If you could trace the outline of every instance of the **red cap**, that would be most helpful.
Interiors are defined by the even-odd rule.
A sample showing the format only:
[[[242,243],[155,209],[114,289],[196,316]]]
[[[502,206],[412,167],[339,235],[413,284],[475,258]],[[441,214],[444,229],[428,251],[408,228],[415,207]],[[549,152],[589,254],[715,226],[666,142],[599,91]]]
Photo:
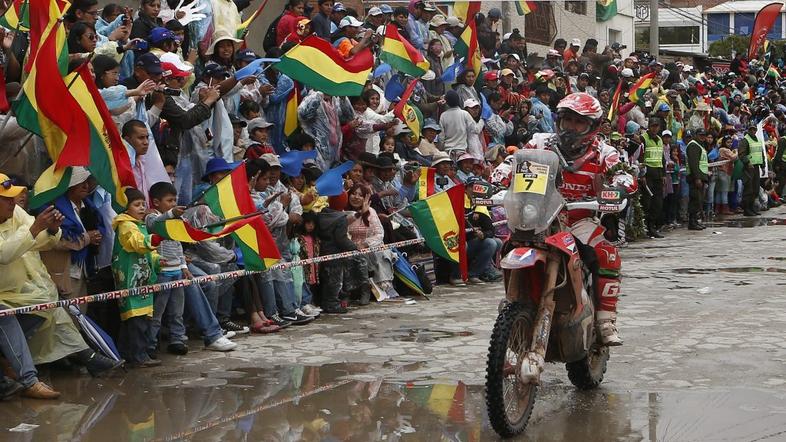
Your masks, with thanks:
[[[494,81],[498,80],[498,72],[496,71],[489,71],[484,74],[484,80],[489,81]]]
[[[190,74],[190,72],[181,70],[176,67],[173,63],[164,62],[160,64],[163,72],[163,77],[188,77]]]

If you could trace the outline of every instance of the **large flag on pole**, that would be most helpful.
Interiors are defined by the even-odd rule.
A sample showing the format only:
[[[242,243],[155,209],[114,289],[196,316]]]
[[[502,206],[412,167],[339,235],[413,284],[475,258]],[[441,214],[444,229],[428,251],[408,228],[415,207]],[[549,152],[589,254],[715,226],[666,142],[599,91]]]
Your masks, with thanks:
[[[623,83],[620,79],[616,88],[614,95],[613,95],[609,111],[607,118],[611,122],[615,113],[619,107],[619,102],[621,98],[622,92],[622,85]]]
[[[367,80],[374,66],[374,59],[370,50],[366,48],[346,60],[328,41],[311,35],[280,57],[280,61],[274,65],[277,70],[302,84],[330,95],[339,96],[358,96],[362,93]]]
[[[249,224],[253,224],[256,218],[260,218],[261,214],[235,221],[228,222],[224,225],[218,226],[208,229],[199,229],[192,226],[186,221],[182,219],[172,219],[156,222],[153,227],[153,232],[158,234],[166,239],[187,243],[197,243],[201,241],[217,239],[229,235],[233,232]]]
[[[301,86],[294,80],[294,86],[287,99],[285,107],[284,136],[289,137],[297,130],[299,123],[297,110],[301,100]]]
[[[517,12],[519,16],[523,16],[528,14],[538,9],[535,1],[515,0],[515,4]]]
[[[385,35],[380,55],[380,59],[388,64],[394,69],[415,77],[421,77],[430,69],[430,63],[423,56],[420,51],[416,49],[405,39],[400,35],[395,25],[389,23],[386,28]]]
[[[13,31],[19,31],[26,32],[30,30],[29,5],[27,0],[14,0],[12,3],[0,19],[0,26],[1,26]]]
[[[748,56],[748,60],[753,60],[756,56],[759,48],[764,42],[768,34],[772,28],[775,22],[781,14],[783,3],[779,2],[775,2],[764,6],[756,15],[750,41]]]
[[[482,60],[478,40],[478,35],[475,17],[469,19],[465,28],[456,43],[454,49],[455,53],[460,57],[464,58],[466,67],[473,70],[477,76],[480,72]]]
[[[629,90],[628,98],[631,102],[638,103],[644,96],[649,89],[653,79],[656,74],[652,72],[641,77],[637,82],[633,84]]]
[[[462,23],[467,23],[470,18],[474,18],[476,14],[480,12],[481,8],[481,1],[455,1],[453,7],[453,11],[452,15],[460,19]]]
[[[400,101],[395,106],[393,110],[394,115],[402,121],[409,128],[413,135],[415,135],[420,139],[421,130],[423,123],[423,118],[422,114],[418,108],[409,104],[408,101],[418,81],[416,78],[415,80],[411,81],[407,88],[401,96]]]
[[[467,263],[464,206],[464,184],[459,184],[446,191],[440,192],[419,201],[414,202],[408,206],[414,222],[425,240],[426,245],[435,253],[453,262],[458,263],[463,279],[467,279]]]

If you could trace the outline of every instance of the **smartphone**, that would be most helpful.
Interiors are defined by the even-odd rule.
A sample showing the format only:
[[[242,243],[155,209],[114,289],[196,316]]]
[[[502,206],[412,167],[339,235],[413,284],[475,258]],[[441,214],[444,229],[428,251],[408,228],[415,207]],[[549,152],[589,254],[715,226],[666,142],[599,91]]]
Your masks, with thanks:
[[[174,96],[179,96],[181,91],[178,89],[166,87],[162,89],[162,93],[165,95]]]

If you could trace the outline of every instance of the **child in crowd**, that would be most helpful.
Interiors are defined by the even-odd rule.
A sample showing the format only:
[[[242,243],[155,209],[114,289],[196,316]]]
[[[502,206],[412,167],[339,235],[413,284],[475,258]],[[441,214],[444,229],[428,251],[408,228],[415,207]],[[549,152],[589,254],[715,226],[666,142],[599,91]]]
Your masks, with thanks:
[[[246,150],[245,157],[249,159],[254,159],[262,157],[265,154],[274,154],[275,151],[269,140],[269,128],[274,125],[260,117],[258,117],[248,122],[248,131],[250,139],[250,144]]]
[[[319,240],[316,234],[317,216],[316,212],[304,212],[303,217],[303,222],[298,228],[297,240],[300,246],[299,251],[299,256],[301,260],[311,259],[319,256]],[[315,305],[319,303],[312,295],[319,294],[319,265],[315,263],[303,265],[303,299],[309,292],[312,296],[312,303]]]
[[[126,210],[113,219],[112,226],[115,232],[115,241],[112,266],[116,289],[126,289],[148,285],[156,282],[156,270],[159,264],[159,255],[154,251],[160,239],[150,235],[143,221],[146,214],[145,195],[137,189],[129,188],[125,193],[128,200]],[[124,298],[119,301],[121,320],[118,343],[118,348],[128,367],[141,368],[156,366],[161,364],[160,360],[151,358],[148,354],[151,319],[153,312],[153,294],[141,294]]]
[[[184,303],[184,287],[179,287],[155,293],[153,316],[150,327],[150,346],[148,352],[152,356],[156,356],[158,343],[158,333],[161,327],[163,317],[165,312],[170,331],[169,345],[167,347],[167,352],[178,355],[184,355],[188,353],[187,340],[183,319]],[[145,216],[145,224],[148,230],[152,230],[157,222],[181,217],[185,208],[177,205],[177,191],[171,183],[159,182],[152,185],[149,192],[153,210]],[[157,247],[161,265],[157,277],[158,282],[166,282],[194,278],[187,266],[182,246],[179,241],[163,240]]]

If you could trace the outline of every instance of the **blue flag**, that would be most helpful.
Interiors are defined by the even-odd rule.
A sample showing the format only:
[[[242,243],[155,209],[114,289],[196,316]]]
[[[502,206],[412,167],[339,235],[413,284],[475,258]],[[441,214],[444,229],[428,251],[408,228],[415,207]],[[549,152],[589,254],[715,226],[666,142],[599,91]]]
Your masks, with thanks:
[[[319,195],[324,196],[336,196],[341,194],[344,191],[342,175],[350,171],[354,166],[354,161],[346,161],[338,166],[323,173],[316,181],[315,186]]]
[[[485,94],[481,93],[477,95],[479,95],[481,99],[481,118],[485,120],[489,119],[493,114],[493,112],[490,106],[487,101]]]
[[[465,64],[462,58],[453,64],[446,68],[440,78],[442,82],[450,83],[451,82],[455,82],[457,77],[464,69]]]
[[[385,99],[389,102],[395,102],[399,101],[399,98],[405,89],[404,85],[400,82],[400,78],[398,75],[394,75],[388,82],[385,87],[384,96],[385,94]]]
[[[286,175],[292,177],[298,177],[301,173],[303,162],[307,159],[315,159],[317,156],[317,150],[305,151],[300,151],[296,150],[283,153],[279,158],[281,165],[281,172]]]
[[[381,63],[378,67],[374,69],[373,74],[373,78],[377,78],[387,73],[392,71],[392,66],[386,63]]]

